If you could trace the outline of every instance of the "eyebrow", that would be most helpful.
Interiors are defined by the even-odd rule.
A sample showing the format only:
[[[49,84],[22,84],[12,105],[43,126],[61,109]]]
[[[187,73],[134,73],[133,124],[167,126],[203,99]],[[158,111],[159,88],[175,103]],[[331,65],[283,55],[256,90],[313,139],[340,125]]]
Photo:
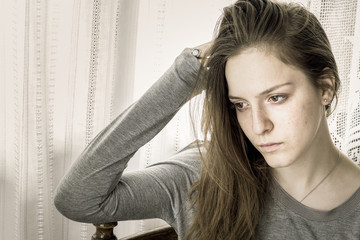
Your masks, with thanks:
[[[266,95],[271,92],[281,87],[288,85],[292,85],[294,83],[290,82],[286,82],[288,83],[284,83],[282,84],[276,85],[260,93],[258,96],[261,96]],[[242,98],[229,95],[229,99],[242,99]]]

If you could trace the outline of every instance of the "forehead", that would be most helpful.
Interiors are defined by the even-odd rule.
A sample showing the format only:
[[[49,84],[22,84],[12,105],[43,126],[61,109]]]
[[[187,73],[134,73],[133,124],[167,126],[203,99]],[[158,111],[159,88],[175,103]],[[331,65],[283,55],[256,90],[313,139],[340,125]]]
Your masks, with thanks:
[[[307,80],[305,74],[299,69],[293,66],[285,64],[276,56],[272,52],[257,48],[249,48],[229,58],[226,65],[225,72],[226,79],[229,87],[229,95],[240,95],[258,94],[275,85],[283,84],[287,82],[298,83],[303,80]]]

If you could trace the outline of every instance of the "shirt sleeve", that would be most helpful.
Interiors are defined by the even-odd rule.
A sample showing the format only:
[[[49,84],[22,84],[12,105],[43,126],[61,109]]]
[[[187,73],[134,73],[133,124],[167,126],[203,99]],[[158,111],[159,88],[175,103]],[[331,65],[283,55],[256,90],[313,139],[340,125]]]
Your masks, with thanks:
[[[183,190],[178,189],[179,183],[189,188],[197,171],[195,165],[190,161],[181,161],[196,154],[188,150],[175,156],[174,161],[170,161],[139,171],[122,175],[128,162],[137,150],[153,138],[172,118],[188,99],[194,87],[200,65],[199,61],[191,55],[189,49],[185,49],[176,59],[172,65],[154,85],[136,102],[115,119],[93,139],[60,182],[56,190],[54,201],[56,208],[65,216],[76,221],[96,223],[115,221],[129,219],[150,218],[157,217],[170,220],[176,212],[176,202],[173,198],[178,193],[184,194]],[[170,208],[173,212],[169,213]]]

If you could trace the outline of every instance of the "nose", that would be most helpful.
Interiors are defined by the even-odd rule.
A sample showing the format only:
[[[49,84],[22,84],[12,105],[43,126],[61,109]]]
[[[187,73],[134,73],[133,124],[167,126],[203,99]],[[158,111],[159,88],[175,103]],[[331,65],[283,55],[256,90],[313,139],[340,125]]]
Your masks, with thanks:
[[[268,116],[266,112],[262,109],[254,109],[252,112],[252,128],[255,134],[260,135],[270,132],[273,128],[274,127],[273,123]]]

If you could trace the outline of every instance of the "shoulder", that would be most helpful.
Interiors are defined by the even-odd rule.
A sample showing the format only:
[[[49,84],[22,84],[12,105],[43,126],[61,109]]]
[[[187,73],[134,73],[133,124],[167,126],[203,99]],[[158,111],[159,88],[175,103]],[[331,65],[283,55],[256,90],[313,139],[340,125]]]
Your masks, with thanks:
[[[346,156],[344,154],[341,159],[341,163],[339,167],[337,172],[335,172],[334,177],[334,181],[332,185],[334,188],[333,192],[334,196],[331,199],[336,200],[338,205],[346,201],[358,191],[360,187],[360,167],[353,161]]]

